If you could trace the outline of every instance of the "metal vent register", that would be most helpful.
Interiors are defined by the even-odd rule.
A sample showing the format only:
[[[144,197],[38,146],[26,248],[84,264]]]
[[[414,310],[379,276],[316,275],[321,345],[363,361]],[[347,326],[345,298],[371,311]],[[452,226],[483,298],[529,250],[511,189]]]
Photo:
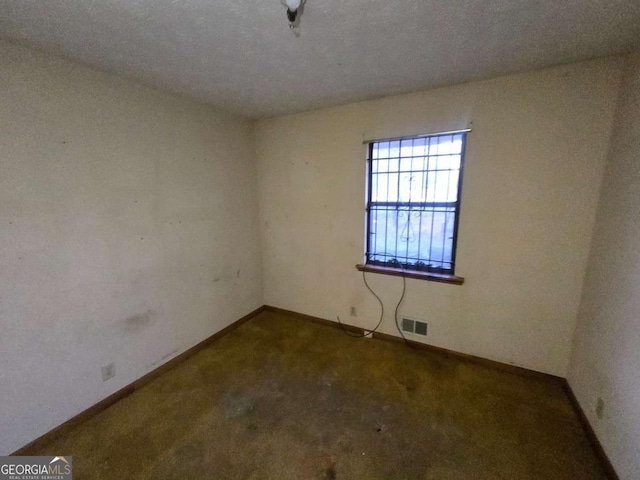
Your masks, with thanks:
[[[411,333],[424,336],[427,336],[428,324],[425,322],[420,321],[408,318],[402,318],[402,329],[404,332]]]

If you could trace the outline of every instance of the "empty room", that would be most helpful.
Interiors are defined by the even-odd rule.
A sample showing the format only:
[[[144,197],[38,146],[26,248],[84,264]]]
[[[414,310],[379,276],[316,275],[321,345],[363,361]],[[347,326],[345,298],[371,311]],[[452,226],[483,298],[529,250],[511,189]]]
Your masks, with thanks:
[[[640,3],[633,0],[406,0],[395,2],[376,0],[0,0],[0,479],[483,479],[640,480]]]

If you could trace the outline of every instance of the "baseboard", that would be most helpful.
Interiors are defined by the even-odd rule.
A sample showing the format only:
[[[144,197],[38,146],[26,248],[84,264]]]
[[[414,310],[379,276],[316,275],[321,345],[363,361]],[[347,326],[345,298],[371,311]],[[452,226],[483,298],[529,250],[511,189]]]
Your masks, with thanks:
[[[352,333],[363,334],[364,330],[362,328],[343,323],[341,325],[336,322],[305,314],[272,306],[266,305],[264,310],[286,315],[319,324],[335,328],[343,328]]]
[[[576,397],[570,385],[566,379],[563,379],[563,387],[580,421],[589,441],[599,458],[603,466],[608,479],[611,480],[619,480],[619,477],[612,464],[602,445],[597,437],[593,428]]]
[[[284,314],[334,328],[343,328],[353,333],[363,333],[365,329],[347,324],[340,325],[336,322],[309,315],[272,306],[264,305],[248,314],[128,385],[21,448],[11,454],[22,456],[30,455],[40,447],[101,412],[189,358],[215,341],[264,311]],[[620,480],[618,476],[569,384],[565,378],[516,366],[414,341],[406,341],[414,348],[432,352],[447,357],[478,364],[501,371],[549,382],[560,384],[566,393],[592,446],[599,458],[609,480]],[[388,342],[405,342],[402,338],[374,331],[373,338]]]
[[[86,421],[137,390],[200,351],[212,343],[267,309],[264,305],[253,311],[180,354],[148,373],[65,422],[14,452],[10,455],[23,456],[32,455],[34,451],[38,451],[41,446],[64,434],[76,426]]]
[[[443,356],[471,363],[479,364],[490,368],[530,378],[534,378],[545,381],[563,385],[566,380],[562,377],[492,360],[439,347],[410,340],[406,340],[413,348],[439,354]],[[336,322],[272,306],[266,305],[265,310],[280,313],[336,328],[344,328],[352,332],[361,334],[365,331],[363,328],[343,323],[342,326]],[[373,332],[373,338],[388,342],[405,343],[405,339],[401,337],[377,332]]]

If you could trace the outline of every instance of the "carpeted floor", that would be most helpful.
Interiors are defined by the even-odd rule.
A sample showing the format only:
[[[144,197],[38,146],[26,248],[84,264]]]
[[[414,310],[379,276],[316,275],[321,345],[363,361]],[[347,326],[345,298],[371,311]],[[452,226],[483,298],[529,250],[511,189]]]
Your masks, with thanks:
[[[433,353],[413,350],[402,344],[348,337],[341,330],[266,311],[120,402],[32,454],[73,456],[75,479],[303,479],[572,479],[605,479],[605,475],[560,385],[507,373]]]

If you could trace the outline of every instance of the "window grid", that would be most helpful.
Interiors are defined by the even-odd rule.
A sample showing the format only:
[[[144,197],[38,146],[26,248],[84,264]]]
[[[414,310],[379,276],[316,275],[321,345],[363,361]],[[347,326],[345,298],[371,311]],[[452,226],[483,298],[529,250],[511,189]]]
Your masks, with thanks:
[[[458,132],[386,141],[370,142],[368,152],[368,170],[366,264],[445,274],[454,274],[463,165],[467,132]]]

